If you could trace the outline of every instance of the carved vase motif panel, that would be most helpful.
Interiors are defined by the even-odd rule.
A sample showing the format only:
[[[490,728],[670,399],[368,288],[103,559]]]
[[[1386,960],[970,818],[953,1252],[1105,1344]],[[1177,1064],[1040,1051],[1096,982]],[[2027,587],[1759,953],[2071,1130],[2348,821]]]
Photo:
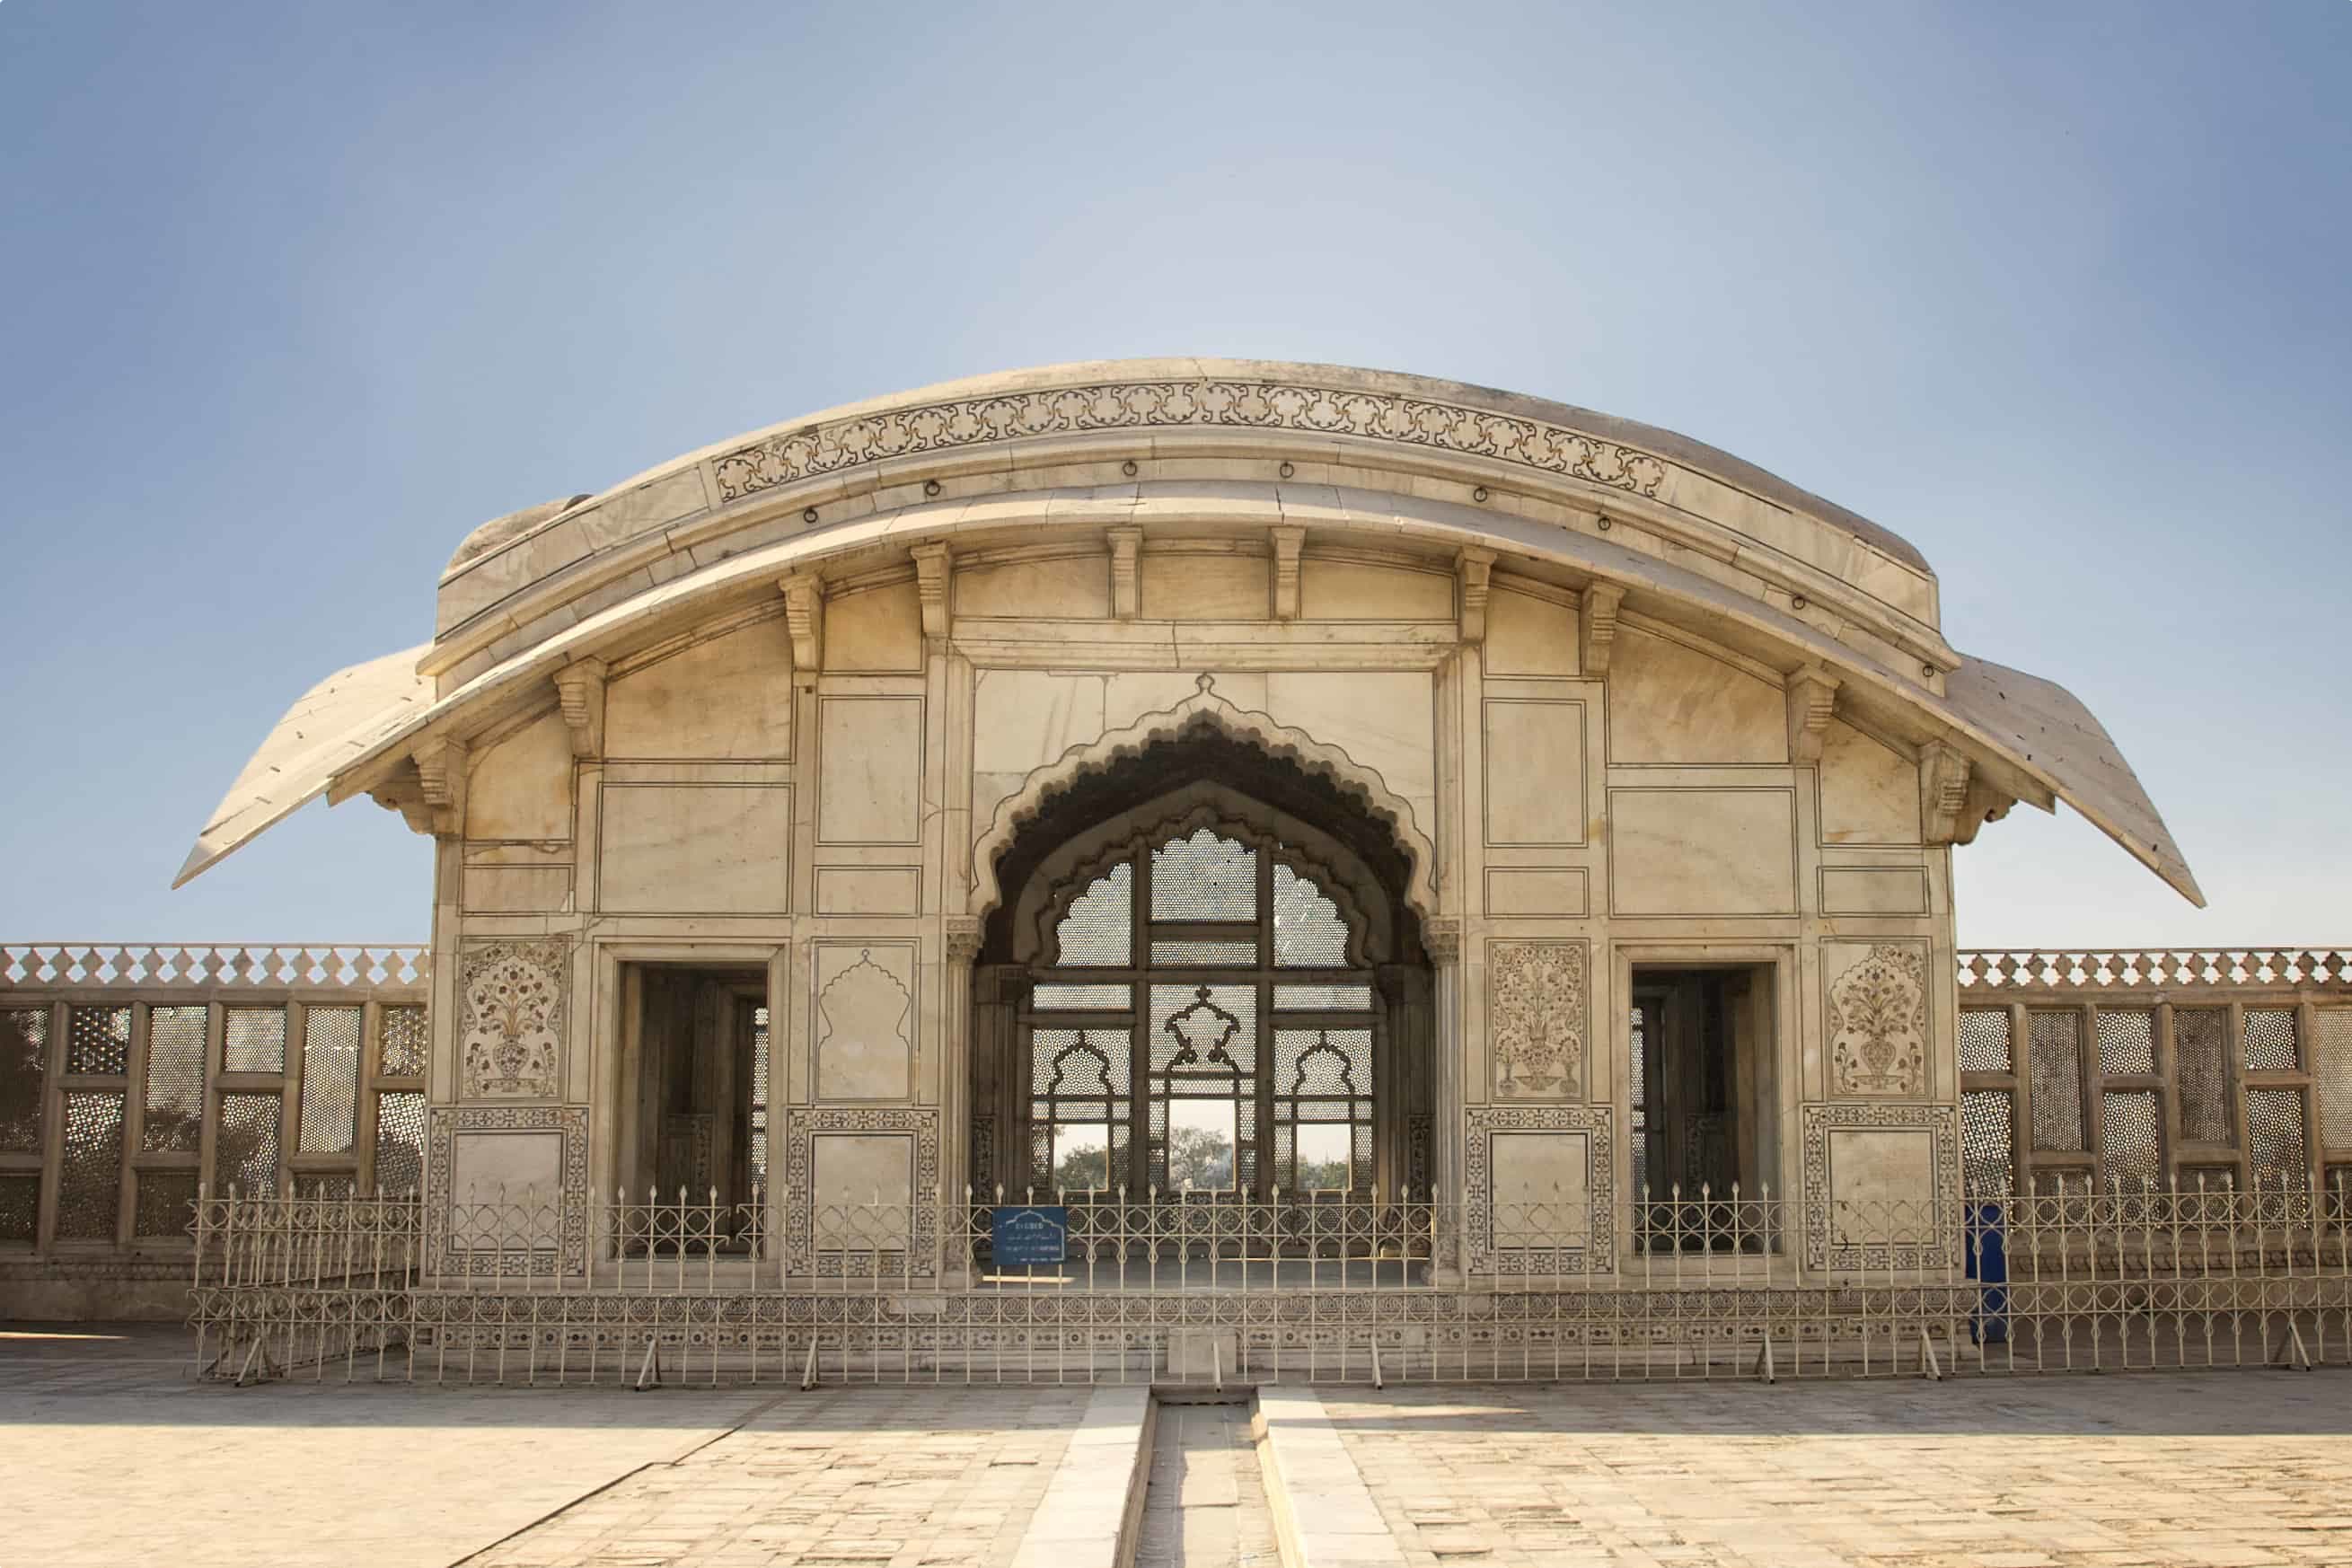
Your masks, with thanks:
[[[1916,1096],[1925,1092],[1928,1020],[1924,952],[1915,944],[1880,943],[1829,981],[1825,1022],[1835,1092],[1843,1095]]]
[[[1488,1022],[1494,1092],[1497,1099],[1565,1099],[1580,1094],[1586,1042],[1588,963],[1583,942],[1498,940],[1489,944],[1487,952]]]
[[[562,941],[536,942],[492,942],[470,947],[462,954],[459,979],[461,1058],[465,1095],[469,1098],[555,1098],[565,1024],[569,955]]]

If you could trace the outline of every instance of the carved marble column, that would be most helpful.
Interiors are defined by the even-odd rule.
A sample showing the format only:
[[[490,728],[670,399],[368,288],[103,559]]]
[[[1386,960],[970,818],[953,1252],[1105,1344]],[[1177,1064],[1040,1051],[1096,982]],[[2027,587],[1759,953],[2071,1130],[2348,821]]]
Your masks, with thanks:
[[[973,964],[982,942],[979,918],[954,914],[945,921],[942,1009],[944,1047],[940,1062],[940,1145],[939,1201],[943,1209],[940,1229],[942,1282],[951,1287],[966,1284],[970,1232],[964,1206],[971,1163],[969,1149],[973,1023]]]
[[[1442,917],[1426,921],[1422,937],[1433,966],[1432,1178],[1440,1212],[1431,1271],[1431,1284],[1455,1286],[1463,1280],[1460,1226],[1465,1215],[1466,1162],[1464,1140],[1465,1128],[1465,1044],[1462,1031],[1461,958],[1462,947],[1461,921],[1456,917]]]

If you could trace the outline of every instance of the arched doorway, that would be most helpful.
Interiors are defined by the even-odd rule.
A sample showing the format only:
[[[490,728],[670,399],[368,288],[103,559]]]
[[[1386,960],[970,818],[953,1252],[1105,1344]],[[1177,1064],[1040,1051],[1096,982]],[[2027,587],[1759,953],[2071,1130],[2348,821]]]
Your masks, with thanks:
[[[1205,721],[1158,740],[1055,793],[996,861],[1003,900],[988,920],[973,976],[971,1181],[977,1193],[1045,1201],[1157,1194],[1162,1200],[1311,1201],[1424,1192],[1430,1183],[1432,985],[1417,918],[1404,897],[1410,868],[1392,833],[1344,788]]]

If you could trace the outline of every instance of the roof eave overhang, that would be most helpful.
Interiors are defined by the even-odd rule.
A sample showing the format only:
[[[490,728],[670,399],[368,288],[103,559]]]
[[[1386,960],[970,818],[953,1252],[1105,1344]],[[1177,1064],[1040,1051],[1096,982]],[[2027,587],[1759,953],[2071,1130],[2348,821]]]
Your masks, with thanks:
[[[1326,520],[1316,532],[1350,531],[1443,551],[1479,545],[1626,589],[1630,605],[1667,621],[1736,630],[1745,643],[1780,649],[1786,670],[1817,664],[1841,679],[1841,699],[1916,736],[1943,739],[1982,766],[1989,783],[2011,796],[2044,808],[2063,799],[2195,905],[2204,898],[2152,804],[2099,723],[2061,687],[1993,664],[1964,658],[1942,693],[1890,670],[1798,617],[1700,574],[1605,540],[1445,502],[1421,501],[1409,518]],[[425,734],[477,735],[554,699],[549,678],[575,658],[621,655],[728,605],[772,593],[778,577],[835,559],[850,560],[973,531],[960,521],[961,509],[914,507],[835,530],[748,550],[597,612],[426,703],[415,684],[311,755],[326,761],[317,778],[267,820],[241,819],[228,838],[208,827],[179,879],[194,876],[304,800],[324,792],[332,802],[381,786]]]

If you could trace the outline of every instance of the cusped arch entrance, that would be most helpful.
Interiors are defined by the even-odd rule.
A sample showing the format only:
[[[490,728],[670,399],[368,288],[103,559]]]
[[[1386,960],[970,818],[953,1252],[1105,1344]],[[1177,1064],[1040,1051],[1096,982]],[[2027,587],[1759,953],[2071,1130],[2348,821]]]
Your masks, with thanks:
[[[1001,810],[984,863],[989,888],[972,974],[971,1182],[981,1194],[1037,1199],[1155,1194],[1163,1201],[1317,1199],[1426,1189],[1432,1156],[1433,984],[1415,890],[1428,887],[1427,847],[1399,802],[1391,815],[1353,768],[1288,741],[1280,753],[1264,744],[1265,730],[1201,709],[1183,719],[1066,757],[1050,785],[1028,789],[1019,812]]]

